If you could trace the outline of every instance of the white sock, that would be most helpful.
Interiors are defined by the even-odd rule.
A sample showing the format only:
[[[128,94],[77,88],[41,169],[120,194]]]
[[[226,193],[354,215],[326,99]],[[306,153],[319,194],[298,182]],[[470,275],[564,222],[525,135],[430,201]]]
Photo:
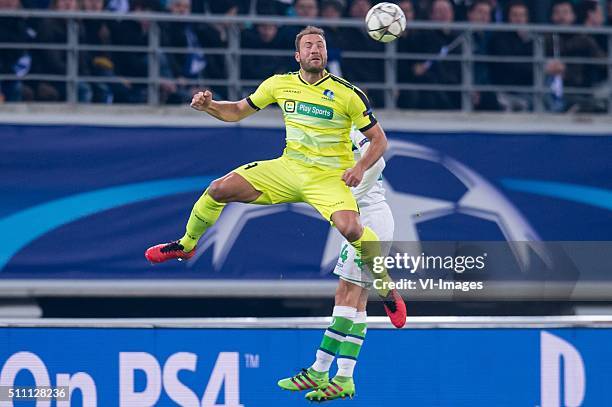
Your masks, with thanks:
[[[335,356],[318,348],[316,355],[316,359],[311,368],[318,372],[328,372],[335,357]],[[332,317],[340,317],[352,320],[354,320],[357,312],[356,308],[345,306],[335,306],[333,310]],[[328,329],[325,333],[325,335],[340,341],[344,341],[344,338],[333,332]],[[332,321],[330,328],[333,326],[334,322]]]
[[[355,360],[344,358],[340,358],[337,360],[338,370],[336,374],[337,376],[346,377],[353,377],[354,370],[357,361]]]
[[[318,372],[325,372],[329,371],[335,357],[319,349],[318,349],[316,353],[316,359],[312,366],[311,365],[312,369]]]
[[[357,309],[353,307],[345,306],[334,306],[332,314],[332,318],[338,316],[353,320],[355,317],[357,313]]]

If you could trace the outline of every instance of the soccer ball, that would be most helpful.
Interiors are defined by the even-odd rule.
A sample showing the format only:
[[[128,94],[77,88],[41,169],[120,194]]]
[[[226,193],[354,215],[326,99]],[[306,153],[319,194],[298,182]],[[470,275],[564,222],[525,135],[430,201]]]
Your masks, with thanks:
[[[403,11],[398,5],[387,2],[383,2],[372,7],[367,14],[365,20],[369,36],[374,40],[385,43],[390,42],[398,38],[406,27],[406,19]]]

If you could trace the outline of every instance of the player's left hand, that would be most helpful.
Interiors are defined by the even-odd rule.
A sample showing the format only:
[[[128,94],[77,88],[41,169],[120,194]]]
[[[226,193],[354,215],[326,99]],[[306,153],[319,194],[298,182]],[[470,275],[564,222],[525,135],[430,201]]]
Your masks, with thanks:
[[[348,187],[354,187],[358,186],[361,182],[365,171],[358,165],[353,167],[346,170],[343,174],[342,179]]]

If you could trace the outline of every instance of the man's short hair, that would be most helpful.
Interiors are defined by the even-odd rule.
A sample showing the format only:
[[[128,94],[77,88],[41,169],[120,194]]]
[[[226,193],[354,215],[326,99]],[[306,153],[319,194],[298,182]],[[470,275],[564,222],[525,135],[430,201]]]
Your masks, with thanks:
[[[323,29],[313,26],[307,26],[298,33],[295,40],[295,48],[299,53],[299,47],[300,41],[303,36],[311,34],[315,34],[319,35],[325,39],[325,35]]]
[[[510,13],[514,7],[523,7],[528,10],[527,11],[529,15],[529,8],[524,0],[512,0],[507,4],[505,12],[505,21],[508,21]]]
[[[525,1],[523,0],[512,0],[506,4],[506,9],[509,14],[509,12],[513,7],[524,7],[528,9],[528,7]]]
[[[446,3],[454,10],[453,4],[451,0],[432,0],[428,6],[427,7],[427,15],[430,16],[431,16],[434,8],[435,3],[439,1]]]
[[[560,5],[567,4],[573,9],[571,10],[575,12],[575,8],[574,5],[571,0],[555,0],[552,2],[551,9],[551,13],[554,8]]]
[[[336,9],[340,14],[344,13],[344,11],[346,8],[346,1],[344,0],[322,0],[320,9],[322,10],[327,7],[332,7]]]
[[[474,0],[470,5],[468,8],[468,12],[472,12],[475,8],[481,4],[484,4],[490,7],[492,7],[490,0]]]

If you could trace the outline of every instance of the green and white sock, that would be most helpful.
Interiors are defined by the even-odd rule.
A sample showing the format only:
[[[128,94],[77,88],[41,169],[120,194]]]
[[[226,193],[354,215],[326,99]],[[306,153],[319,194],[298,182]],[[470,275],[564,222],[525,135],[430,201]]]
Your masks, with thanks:
[[[316,359],[311,368],[318,372],[325,372],[329,371],[330,367],[346,336],[351,330],[353,323],[353,319],[357,313],[356,308],[345,306],[335,306],[333,310],[332,318],[332,323],[325,332],[321,343],[316,355]]]
[[[367,330],[367,315],[365,311],[363,312],[357,312],[350,330],[347,334],[344,341],[340,347],[337,358],[338,371],[336,377],[353,377],[354,370]]]

